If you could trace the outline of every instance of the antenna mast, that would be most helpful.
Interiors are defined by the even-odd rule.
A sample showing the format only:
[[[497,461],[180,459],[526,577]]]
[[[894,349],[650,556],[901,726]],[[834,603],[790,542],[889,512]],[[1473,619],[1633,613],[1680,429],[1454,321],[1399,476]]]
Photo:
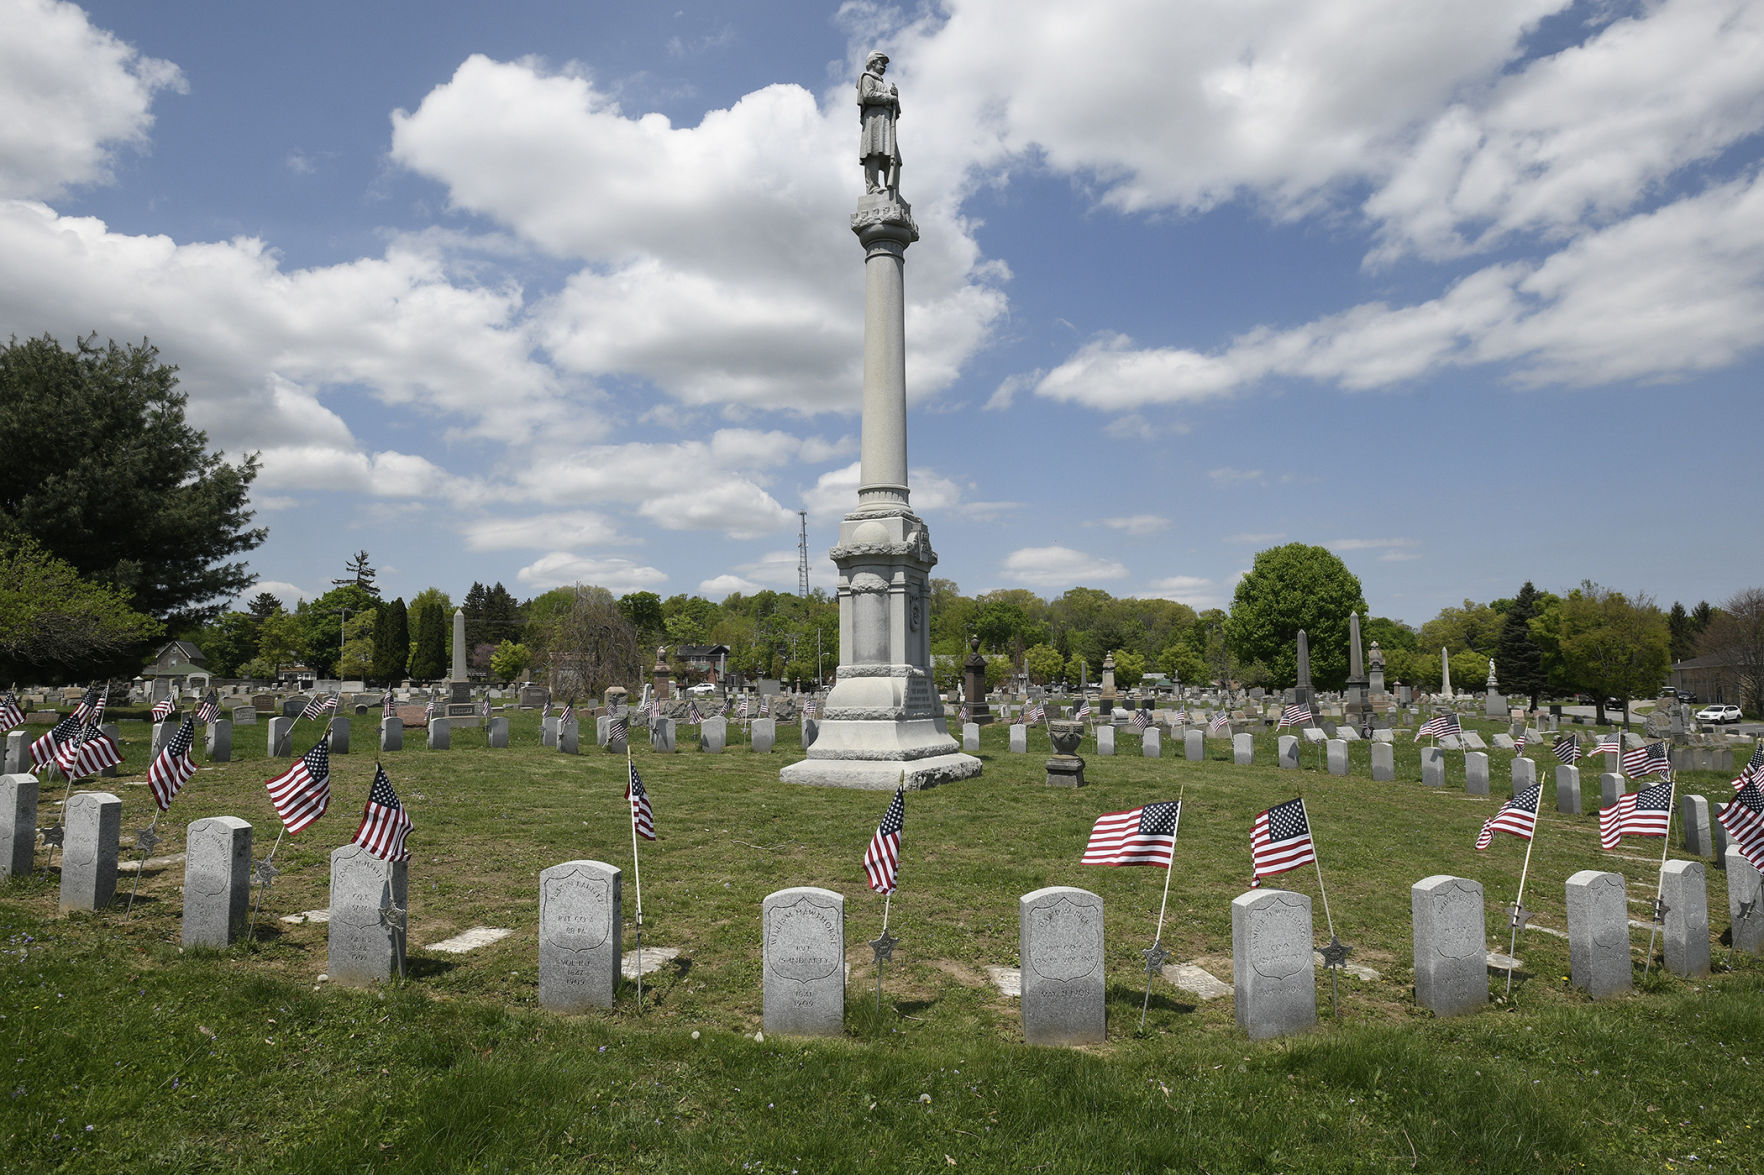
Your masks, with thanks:
[[[806,521],[806,510],[799,510],[800,529],[799,544],[799,594],[806,599],[809,594],[809,563]]]

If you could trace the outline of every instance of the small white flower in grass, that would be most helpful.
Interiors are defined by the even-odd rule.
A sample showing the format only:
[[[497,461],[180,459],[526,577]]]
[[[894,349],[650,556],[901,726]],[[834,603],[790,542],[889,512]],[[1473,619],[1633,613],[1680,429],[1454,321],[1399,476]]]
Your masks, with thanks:
[[[691,1034],[691,1039],[696,1040],[700,1039],[700,1033],[698,1030],[694,1030]]]

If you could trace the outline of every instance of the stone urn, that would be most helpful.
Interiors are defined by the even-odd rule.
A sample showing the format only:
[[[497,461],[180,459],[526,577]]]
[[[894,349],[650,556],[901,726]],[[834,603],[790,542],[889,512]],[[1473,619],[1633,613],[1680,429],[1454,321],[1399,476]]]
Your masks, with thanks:
[[[1085,724],[1079,721],[1069,720],[1057,720],[1048,724],[1054,750],[1058,755],[1071,756],[1075,754],[1081,744],[1085,731]]]

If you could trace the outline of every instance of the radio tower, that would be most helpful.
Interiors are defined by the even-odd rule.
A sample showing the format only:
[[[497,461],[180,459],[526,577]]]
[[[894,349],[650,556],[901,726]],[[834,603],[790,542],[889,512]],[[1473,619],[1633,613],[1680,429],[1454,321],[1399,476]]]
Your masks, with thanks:
[[[809,594],[809,561],[806,522],[806,510],[799,510],[800,527],[799,548],[799,594],[806,599]]]

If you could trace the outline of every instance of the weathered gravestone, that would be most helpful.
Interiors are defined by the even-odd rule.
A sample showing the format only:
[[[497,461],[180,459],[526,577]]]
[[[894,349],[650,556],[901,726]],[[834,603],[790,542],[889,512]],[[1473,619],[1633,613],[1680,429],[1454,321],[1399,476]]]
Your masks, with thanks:
[[[1631,989],[1632,975],[1627,903],[1623,876],[1613,873],[1582,869],[1566,881],[1566,901],[1571,967],[1571,982],[1597,999]]]
[[[328,932],[328,970],[330,982],[361,987],[390,977],[401,969],[405,948],[405,926],[407,914],[407,862],[380,861],[360,845],[348,844],[332,851]]]
[[[560,754],[579,754],[579,722],[574,718],[566,720],[560,720],[556,728],[555,747]]]
[[[674,753],[676,749],[676,724],[674,719],[665,717],[655,719],[650,729],[650,744],[652,751],[659,753]]]
[[[1372,778],[1376,782],[1391,782],[1395,780],[1394,757],[1394,749],[1389,742],[1375,742],[1370,746]]]
[[[149,764],[156,759],[163,748],[171,739],[181,724],[181,719],[177,721],[163,721],[152,724],[148,760]]]
[[[763,1025],[765,1032],[794,1035],[840,1035],[843,1029],[845,940],[842,895],[819,887],[797,887],[775,891],[762,902]]]
[[[120,750],[122,744],[120,739],[118,726],[113,723],[106,723],[99,727],[100,732],[106,736]],[[116,778],[119,774],[119,768],[117,764],[111,764],[100,769],[99,778]]]
[[[1157,726],[1150,726],[1143,731],[1141,737],[1141,749],[1142,757],[1156,759],[1161,758],[1162,733]]]
[[[1557,808],[1559,812],[1577,815],[1581,814],[1580,779],[1578,767],[1566,764],[1556,766],[1555,775]]]
[[[1704,858],[1710,854],[1710,814],[1706,797],[1699,795],[1682,795],[1680,799],[1680,815],[1684,852]]]
[[[616,715],[608,715],[607,720],[605,748],[609,753],[624,756],[629,749],[630,728],[631,724],[629,711],[621,711]],[[560,740],[563,735],[560,728]]]
[[[593,1007],[613,1007],[620,971],[622,944],[621,870],[595,860],[576,860],[550,867],[540,873],[539,940],[539,999],[541,1006],[556,1012],[576,1013]]]
[[[1205,736],[1204,731],[1197,729],[1189,729],[1184,732],[1184,754],[1187,761],[1196,762],[1205,760]]]
[[[1488,757],[1485,752],[1465,752],[1466,794],[1486,796],[1490,794],[1489,769]]]
[[[381,733],[380,744],[382,752],[398,751],[402,749],[404,728],[402,719],[394,715],[382,719],[380,726]]]
[[[292,734],[293,720],[286,717],[274,717],[268,721],[266,731],[266,753],[269,758],[288,758],[292,756]]]
[[[1521,794],[1536,783],[1536,765],[1533,760],[1517,756],[1512,762],[1510,770],[1511,782],[1514,796]]]
[[[232,724],[229,720],[217,718],[208,724],[205,740],[206,757],[212,762],[229,762],[231,755],[232,733]]]
[[[963,751],[978,751],[980,747],[980,729],[979,724],[972,722],[965,722],[961,726],[962,746]]]
[[[1737,846],[1726,849],[1725,860],[1732,943],[1735,950],[1755,955],[1764,955],[1764,883],[1759,872],[1743,855]]]
[[[1300,766],[1299,751],[1299,741],[1297,737],[1290,735],[1280,735],[1277,740],[1277,767],[1284,769],[1295,769]]]
[[[1709,974],[1711,953],[1705,866],[1699,861],[1672,860],[1662,869],[1660,897],[1665,907],[1663,926],[1663,956],[1666,970],[1683,978],[1697,977]]]
[[[1253,736],[1247,732],[1234,735],[1232,740],[1233,744],[1233,756],[1235,765],[1253,765],[1254,759],[1254,751]]]
[[[1605,772],[1600,774],[1601,794],[1601,808],[1609,807],[1616,804],[1626,791],[1626,781],[1621,774],[1614,772]]]
[[[490,719],[488,730],[488,745],[493,748],[507,748],[509,744],[510,721],[509,717],[497,716]]]
[[[247,914],[252,871],[252,826],[242,819],[226,815],[195,820],[187,826],[182,935],[182,945],[225,948],[243,925]]]
[[[334,755],[347,755],[350,749],[351,719],[343,715],[336,715],[329,722],[331,737],[330,753]]]
[[[776,743],[776,719],[768,717],[754,719],[751,725],[751,750],[755,753],[771,753]]]
[[[1018,723],[1009,727],[1008,732],[1008,752],[1016,754],[1027,754],[1026,727]]]
[[[1096,728],[1097,745],[1097,753],[1101,756],[1113,756],[1115,752],[1115,728],[1111,725],[1103,725]]]
[[[1443,787],[1445,782],[1445,751],[1437,747],[1423,747],[1420,752],[1423,784],[1430,787]]]
[[[1098,895],[1075,887],[1053,886],[1022,895],[1019,900],[1021,1007],[1025,1040],[1032,1045],[1067,1045],[1101,1043],[1105,1037],[1105,1003],[1103,901]]]
[[[33,869],[36,838],[39,789],[36,776],[26,773],[9,773],[0,777],[0,880],[27,874]]]
[[[1325,747],[1327,772],[1332,775],[1344,776],[1349,773],[1349,760],[1348,743],[1344,740],[1338,738],[1328,740]]]
[[[1307,896],[1283,890],[1261,889],[1240,895],[1232,903],[1233,970],[1236,1022],[1253,1040],[1265,1039],[1306,1029],[1317,1022],[1311,901]]]
[[[1433,875],[1412,886],[1413,965],[1417,1003],[1443,1017],[1476,1010],[1488,1002],[1484,893],[1480,882],[1448,875]]]
[[[257,710],[252,706],[232,707],[231,722],[235,725],[251,725],[257,723]]]
[[[450,721],[444,717],[438,717],[428,721],[427,736],[427,745],[429,750],[450,750],[451,728]]]
[[[0,771],[6,774],[25,774],[31,766],[28,749],[30,740],[25,730],[15,730],[6,733],[4,759],[0,763]]]
[[[727,719],[722,716],[712,716],[706,718],[700,726],[699,735],[699,750],[704,753],[719,754],[725,749],[727,738]]]
[[[1717,802],[1711,809],[1710,834],[1711,849],[1715,867],[1719,869],[1724,869],[1728,842],[1726,829],[1720,820],[1721,814],[1728,805]]]
[[[97,910],[108,904],[115,892],[119,845],[122,801],[113,794],[102,792],[82,792],[73,794],[64,807],[64,835],[59,904],[60,912]]]
[[[541,729],[541,746],[556,748],[560,718],[556,715],[542,716]]]

